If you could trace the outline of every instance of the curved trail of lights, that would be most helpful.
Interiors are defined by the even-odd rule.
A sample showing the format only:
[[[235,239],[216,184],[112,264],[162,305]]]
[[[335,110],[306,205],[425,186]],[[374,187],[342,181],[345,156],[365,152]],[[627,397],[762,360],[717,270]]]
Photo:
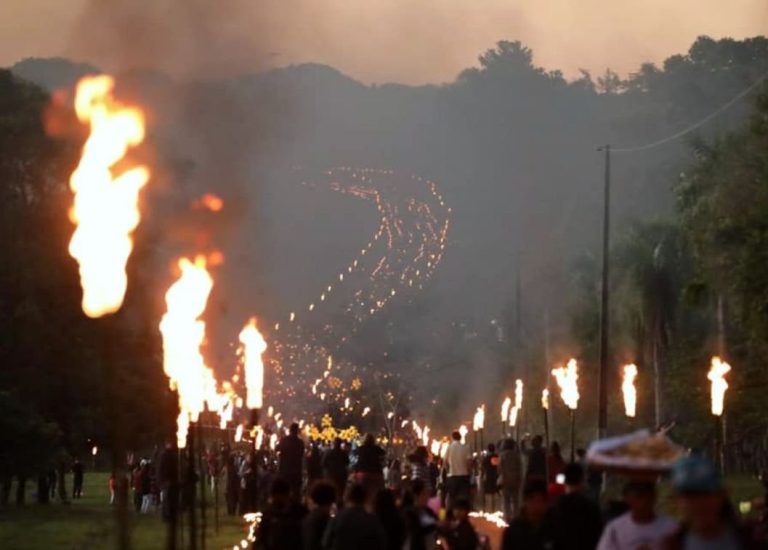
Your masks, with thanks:
[[[272,350],[268,368],[272,382],[268,384],[266,400],[278,409],[299,416],[330,405],[349,412],[357,405],[362,411],[362,405],[349,399],[362,384],[360,375],[367,368],[333,357],[370,318],[381,313],[394,299],[409,299],[431,279],[445,252],[451,210],[445,203],[435,183],[417,176],[402,176],[390,170],[362,169],[339,167],[313,177],[305,176],[301,184],[313,190],[327,190],[354,197],[373,205],[380,219],[379,227],[347,265],[331,280],[320,286],[314,300],[290,312],[273,324],[269,339]]]

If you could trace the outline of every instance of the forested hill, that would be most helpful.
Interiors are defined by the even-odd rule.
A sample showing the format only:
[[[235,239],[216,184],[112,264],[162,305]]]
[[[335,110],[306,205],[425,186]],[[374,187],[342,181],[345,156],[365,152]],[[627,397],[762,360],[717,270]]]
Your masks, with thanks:
[[[193,82],[179,82],[163,75],[132,71],[122,79],[153,111],[154,137],[162,145],[164,161],[182,173],[190,190],[234,186],[248,195],[257,184],[279,195],[292,165],[317,170],[337,165],[384,167],[424,175],[437,181],[453,213],[448,250],[432,285],[417,299],[426,313],[417,317],[393,310],[381,322],[395,321],[386,342],[372,330],[370,349],[396,344],[415,351],[410,363],[441,353],[441,328],[455,321],[465,326],[487,327],[489,320],[499,318],[513,300],[516,265],[521,265],[524,334],[539,342],[544,310],[552,321],[552,338],[561,341],[568,331],[564,306],[570,258],[594,248],[600,237],[603,159],[596,147],[609,142],[618,147],[639,145],[670,135],[720,108],[768,71],[768,39],[716,40],[702,37],[685,53],[671,56],[660,66],[644,65],[626,79],[609,71],[568,81],[558,72],[546,71],[533,63],[533,53],[519,42],[503,42],[480,56],[479,66],[460,73],[454,82],[442,86],[364,85],[326,66],[307,64],[214,82],[201,75]],[[306,302],[317,287],[318,273],[296,268],[285,255],[299,256],[318,248],[313,236],[285,233],[285,220],[306,215],[313,201],[281,209],[279,200],[241,222],[257,242],[260,264],[272,266],[269,280],[249,279],[244,287],[257,296],[269,296],[258,303],[269,314]],[[614,227],[620,228],[633,220],[668,216],[673,208],[672,187],[692,158],[687,137],[646,151],[614,154]],[[68,86],[93,67],[60,59],[21,61],[12,71],[47,87]],[[319,269],[334,273],[365,236],[330,223],[318,229],[327,239]],[[749,95],[692,134],[707,137],[737,127],[752,107]],[[331,204],[325,212],[327,220],[349,215]],[[270,201],[270,193],[258,195],[258,201]],[[232,311],[235,319],[252,313]],[[472,364],[472,346],[464,350]]]

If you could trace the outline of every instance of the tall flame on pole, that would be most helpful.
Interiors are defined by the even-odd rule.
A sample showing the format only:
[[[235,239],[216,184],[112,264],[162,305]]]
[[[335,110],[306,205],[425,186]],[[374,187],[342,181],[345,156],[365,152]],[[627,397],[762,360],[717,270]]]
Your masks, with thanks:
[[[511,398],[508,395],[504,400],[501,407],[501,419],[502,423],[506,422],[509,419],[510,409],[512,402]]]
[[[180,414],[177,421],[177,442],[179,448],[184,448],[190,422],[195,422],[203,409],[205,401],[215,390],[215,380],[212,372],[207,366],[201,352],[201,348],[205,340],[205,323],[201,318],[206,308],[208,298],[213,286],[213,280],[206,268],[206,258],[202,255],[195,257],[194,262],[187,258],[181,258],[178,263],[181,274],[167,292],[165,298],[167,309],[160,323],[160,330],[163,338],[164,370],[170,381],[170,387],[178,392]]]
[[[545,411],[549,409],[549,392],[548,388],[544,388],[542,391],[541,403],[542,407]]]
[[[711,411],[714,416],[722,416],[724,409],[724,399],[728,384],[724,377],[731,371],[731,366],[727,363],[722,361],[720,357],[714,356],[711,361],[711,367],[707,376],[711,383]]]
[[[473,418],[473,430],[476,431],[484,429],[485,409],[485,405],[480,405],[482,406],[478,407]]]
[[[635,382],[638,372],[637,366],[634,364],[628,364],[623,367],[623,376],[622,389],[625,411],[626,416],[634,418],[636,414],[637,392],[635,386]]]
[[[523,409],[522,408],[523,398],[523,391],[524,385],[522,379],[517,379],[515,385],[516,385],[515,390],[515,402],[514,406],[519,410]]]
[[[575,359],[570,359],[565,367],[560,367],[552,370],[552,373],[555,378],[560,389],[561,397],[566,406],[572,410],[576,410],[578,406],[579,395],[578,386],[578,366]]]
[[[251,318],[239,334],[239,339],[242,345],[243,360],[246,390],[246,407],[250,409],[262,409],[263,403],[264,367],[262,354],[267,350],[267,344],[264,338],[257,328],[255,318]]]
[[[142,143],[145,133],[144,113],[138,108],[127,107],[113,98],[114,79],[106,75],[84,77],[77,85],[75,107],[78,120],[90,126],[90,134],[84,145],[80,162],[70,178],[70,188],[74,194],[74,203],[69,213],[71,221],[77,226],[69,243],[69,254],[78,261],[81,285],[83,290],[82,307],[85,314],[93,318],[116,312],[122,306],[127,286],[126,264],[133,247],[132,234],[141,220],[138,204],[139,193],[149,180],[149,169],[145,166],[132,166],[113,174],[116,165],[123,160],[129,148]]]

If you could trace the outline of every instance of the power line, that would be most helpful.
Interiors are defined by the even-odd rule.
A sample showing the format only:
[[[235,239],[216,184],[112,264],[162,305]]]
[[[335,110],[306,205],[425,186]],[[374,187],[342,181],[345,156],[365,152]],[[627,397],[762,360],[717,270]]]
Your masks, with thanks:
[[[731,107],[746,96],[764,81],[768,78],[768,72],[766,72],[750,85],[724,104],[695,123],[673,134],[659,140],[642,145],[627,147],[612,147],[610,151],[621,153],[629,153],[642,151],[651,149],[675,140],[686,135],[705,124],[717,116]]]

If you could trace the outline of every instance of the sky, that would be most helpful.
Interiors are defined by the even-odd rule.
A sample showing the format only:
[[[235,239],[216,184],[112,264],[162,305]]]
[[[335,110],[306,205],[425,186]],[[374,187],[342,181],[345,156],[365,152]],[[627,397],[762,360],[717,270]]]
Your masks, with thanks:
[[[608,67],[626,75],[645,61],[660,62],[671,54],[685,52],[697,35],[740,38],[768,33],[768,0],[184,0],[133,0],[1,0],[0,5],[0,66],[7,66],[25,57],[63,55],[81,61],[91,61],[110,71],[127,61],[125,55],[115,56],[108,43],[115,31],[101,28],[93,17],[94,5],[127,4],[112,23],[131,30],[126,42],[144,55],[132,56],[130,62],[149,64],[171,73],[183,72],[188,57],[166,56],[157,41],[144,41],[142,34],[149,21],[154,33],[170,33],[192,41],[201,25],[208,26],[205,40],[183,50],[204,61],[194,63],[195,70],[245,72],[273,65],[307,62],[326,63],[366,83],[397,82],[415,84],[448,82],[463,69],[475,65],[478,55],[502,39],[520,40],[533,49],[536,64],[574,76],[581,67],[600,74]],[[205,13],[202,24],[192,13]],[[139,17],[134,7],[145,4]],[[121,23],[130,18],[133,26]],[[229,63],[219,62],[223,55]]]

